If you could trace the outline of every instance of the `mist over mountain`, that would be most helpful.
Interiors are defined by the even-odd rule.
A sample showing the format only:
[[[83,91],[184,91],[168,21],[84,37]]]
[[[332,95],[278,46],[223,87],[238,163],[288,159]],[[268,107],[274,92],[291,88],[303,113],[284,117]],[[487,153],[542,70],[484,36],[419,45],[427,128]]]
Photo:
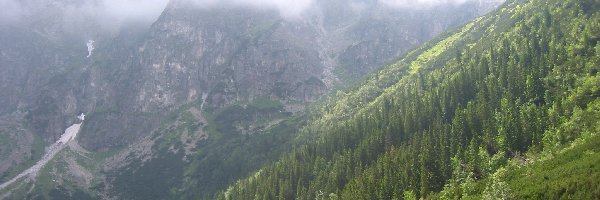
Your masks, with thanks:
[[[51,12],[52,8],[61,10],[63,15],[70,19],[65,19],[65,23],[74,22],[68,20],[79,20],[73,18],[89,18],[92,20],[100,22],[104,26],[110,27],[119,26],[123,23],[130,22],[144,22],[146,23],[155,21],[165,8],[169,1],[167,0],[151,0],[147,1],[137,0],[127,0],[123,1],[113,0],[101,0],[74,2],[64,1],[42,1],[26,0],[22,1],[12,0],[0,0],[1,10],[0,21],[4,24],[15,24],[26,21],[37,16],[43,16]],[[228,0],[224,1],[208,0],[185,0],[189,3],[200,8],[208,9],[215,6],[244,7],[252,8],[262,10],[276,10],[284,17],[288,19],[296,19],[300,17],[308,10],[320,9],[319,4],[312,0],[290,1],[292,0],[261,0],[257,1],[241,0]],[[467,3],[473,3],[477,2],[482,5],[482,0],[420,0],[416,1],[394,0],[373,1],[371,0],[352,0],[346,2],[344,6],[350,6],[357,12],[375,4],[392,8],[416,10],[419,9],[429,9],[439,6],[458,6]],[[495,1],[496,3],[485,2],[492,7],[503,1]]]
[[[43,16],[49,13],[54,9],[61,10],[63,15],[75,17],[80,17],[84,15],[95,18],[95,20],[116,24],[125,21],[147,21],[151,22],[156,20],[165,7],[168,2],[167,0],[151,0],[147,1],[137,0],[127,0],[123,1],[111,0],[79,1],[50,1],[28,0],[19,1],[15,0],[2,0],[0,3],[3,15],[0,17],[5,23],[10,21],[17,22],[31,20],[37,16]]]

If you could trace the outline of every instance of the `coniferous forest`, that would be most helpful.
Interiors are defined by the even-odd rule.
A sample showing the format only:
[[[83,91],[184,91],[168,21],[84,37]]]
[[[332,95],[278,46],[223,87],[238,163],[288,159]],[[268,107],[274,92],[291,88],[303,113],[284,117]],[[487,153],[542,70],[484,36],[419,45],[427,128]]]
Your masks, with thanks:
[[[293,149],[275,162],[270,164],[218,194],[219,199],[479,199],[600,199],[600,74],[600,0],[510,0],[498,9],[434,40],[410,52],[395,62],[368,76],[351,88],[343,90],[311,110],[309,123],[301,129]]]

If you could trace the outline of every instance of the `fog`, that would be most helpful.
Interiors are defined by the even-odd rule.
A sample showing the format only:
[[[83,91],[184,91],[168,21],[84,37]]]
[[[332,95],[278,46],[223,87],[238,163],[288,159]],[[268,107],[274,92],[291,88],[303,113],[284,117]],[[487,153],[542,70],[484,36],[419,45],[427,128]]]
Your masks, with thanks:
[[[24,12],[23,8],[19,2],[15,0],[0,0],[0,23],[7,23],[12,21],[16,21],[21,16],[25,13]]]
[[[312,5],[318,0],[188,0],[191,1],[197,6],[205,8],[209,8],[215,5],[246,6],[247,6],[259,9],[274,9],[278,11],[283,18],[298,18],[305,10],[313,8]],[[463,4],[469,1],[478,1],[476,0],[378,0],[379,4],[392,8],[413,9],[425,9],[442,5],[458,5]],[[356,10],[361,10],[367,6],[364,0],[347,0],[349,6]]]
[[[100,10],[102,14],[114,20],[123,21],[154,21],[161,13],[164,9],[169,0],[102,0],[102,3],[99,8],[93,8]]]
[[[475,0],[380,0],[380,2],[384,4],[392,7],[409,8],[420,9],[424,9],[436,6],[445,5],[458,5],[463,4],[469,1],[477,1]]]
[[[154,21],[161,14],[169,0],[92,0],[77,2],[66,3],[62,1],[34,0],[0,0],[0,22],[5,23],[18,23],[25,19],[31,19],[35,20],[38,17],[43,17],[52,12],[60,12],[63,16],[64,20],[69,22],[81,19],[91,19],[99,22],[117,24],[129,22],[143,22]]]
[[[169,0],[98,0],[94,1],[84,1],[76,5],[65,5],[66,9],[65,13],[84,13],[94,15],[104,21],[117,22],[142,21],[154,21],[163,11]],[[317,0],[188,0],[200,7],[209,8],[215,5],[247,6],[258,9],[266,9],[277,10],[284,18],[291,18],[300,16],[305,10],[310,9],[312,4]],[[36,2],[34,1],[10,0],[0,0],[0,21],[15,21],[27,14],[39,14],[30,9],[31,5],[25,5],[21,2]],[[379,0],[379,3],[392,7],[421,9],[439,5],[448,4],[456,5],[475,0]],[[354,7],[361,4],[354,1],[347,1]],[[43,2],[43,0],[37,0],[37,2]],[[43,9],[36,11],[43,12]]]
[[[310,8],[314,0],[189,0],[195,5],[201,8],[205,8],[209,9],[213,6],[217,5],[238,6],[244,6],[253,8],[258,9],[269,9],[278,11],[282,17],[287,18],[296,18],[300,16],[304,11]]]
[[[49,6],[62,7],[65,20],[65,24],[82,24],[81,20],[85,20],[92,19],[97,21],[102,27],[107,28],[118,29],[122,24],[130,22],[139,22],[150,23],[156,20],[160,15],[170,0],[91,0],[76,2],[65,3],[60,1],[46,0],[0,0],[0,23],[15,23],[22,19],[43,15],[47,10],[42,6]],[[193,5],[203,8],[210,8],[215,5],[238,6],[243,6],[256,9],[277,10],[283,18],[296,18],[302,15],[307,9],[312,9],[317,0],[178,0],[181,1],[191,1]],[[448,4],[457,5],[470,1],[477,1],[475,0],[378,0],[378,4],[392,8],[413,9],[426,9],[435,6]],[[360,10],[365,7],[365,0],[347,0],[348,4],[354,9]]]

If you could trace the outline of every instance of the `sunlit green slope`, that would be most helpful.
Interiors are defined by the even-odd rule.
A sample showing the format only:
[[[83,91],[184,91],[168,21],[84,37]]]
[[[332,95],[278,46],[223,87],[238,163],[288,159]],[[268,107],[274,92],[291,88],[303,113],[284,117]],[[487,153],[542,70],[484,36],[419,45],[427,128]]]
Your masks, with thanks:
[[[258,171],[253,176],[240,180],[218,196],[222,199],[341,199],[464,198],[498,197],[515,198],[549,198],[590,197],[600,190],[592,178],[576,180],[570,172],[550,173],[552,168],[585,172],[597,177],[599,168],[583,157],[597,160],[598,152],[592,148],[585,149],[596,141],[600,126],[600,78],[597,73],[600,68],[600,0],[509,0],[497,11],[475,20],[409,53],[396,62],[367,77],[354,88],[338,93],[322,106],[318,113],[302,131],[297,141],[307,142],[276,162]],[[524,169],[531,169],[531,178],[522,176]]]

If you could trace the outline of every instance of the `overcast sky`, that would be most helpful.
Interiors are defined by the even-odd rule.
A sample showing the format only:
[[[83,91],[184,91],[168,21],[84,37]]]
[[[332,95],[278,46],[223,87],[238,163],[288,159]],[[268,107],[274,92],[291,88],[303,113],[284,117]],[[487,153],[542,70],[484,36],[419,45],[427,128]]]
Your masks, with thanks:
[[[126,21],[153,21],[161,14],[169,0],[100,0],[98,1],[87,1],[91,3],[85,3],[71,7],[69,12],[93,13],[104,20],[116,23]],[[209,7],[215,4],[224,4],[238,6],[247,6],[259,9],[269,9],[278,10],[283,17],[289,18],[298,17],[317,0],[189,0],[202,7]],[[444,4],[452,4],[456,5],[475,0],[379,0],[380,3],[392,7],[421,9]],[[23,5],[20,0],[0,0],[0,22],[14,21],[22,17],[28,12],[27,6]],[[355,1],[347,1],[351,3]]]
[[[250,6],[255,8],[270,9],[277,9],[283,17],[298,17],[304,11],[310,7],[316,0],[189,0],[194,2],[198,5],[204,7],[209,7],[217,3],[233,5]],[[380,3],[387,6],[401,8],[407,8],[424,9],[440,5],[448,4],[459,5],[469,1],[477,1],[475,0],[379,0]],[[354,1],[348,0],[349,4],[354,7],[361,4]]]
[[[161,14],[169,0],[112,0],[82,1],[76,4],[68,5],[64,5],[63,14],[70,17],[83,15],[83,14],[94,17],[102,18],[102,21],[110,21],[114,23],[119,23],[127,21],[153,21]],[[5,22],[16,21],[29,15],[41,14],[41,12],[45,12],[45,9],[33,8],[38,5],[28,5],[20,0],[0,0],[0,22]],[[41,2],[54,5],[59,3],[56,2],[39,0]],[[26,1],[29,2],[37,2],[39,1]]]
[[[459,5],[464,3],[468,1],[476,1],[474,0],[380,0],[381,3],[391,6],[395,7],[410,8],[417,8],[419,9],[431,7],[439,5],[448,4]]]
[[[169,0],[102,0],[102,4],[99,9],[105,14],[119,20],[150,20],[154,21],[161,13],[164,9]]]
[[[273,9],[278,10],[281,15],[286,18],[290,18],[297,17],[305,10],[309,8],[312,4],[314,0],[189,0],[195,3],[195,5],[202,7],[208,7],[212,6],[216,4],[222,4],[236,6],[247,6],[259,9]]]
[[[14,0],[0,0],[0,22],[14,21],[15,20],[19,18],[19,17],[23,12],[22,8],[18,1]]]

